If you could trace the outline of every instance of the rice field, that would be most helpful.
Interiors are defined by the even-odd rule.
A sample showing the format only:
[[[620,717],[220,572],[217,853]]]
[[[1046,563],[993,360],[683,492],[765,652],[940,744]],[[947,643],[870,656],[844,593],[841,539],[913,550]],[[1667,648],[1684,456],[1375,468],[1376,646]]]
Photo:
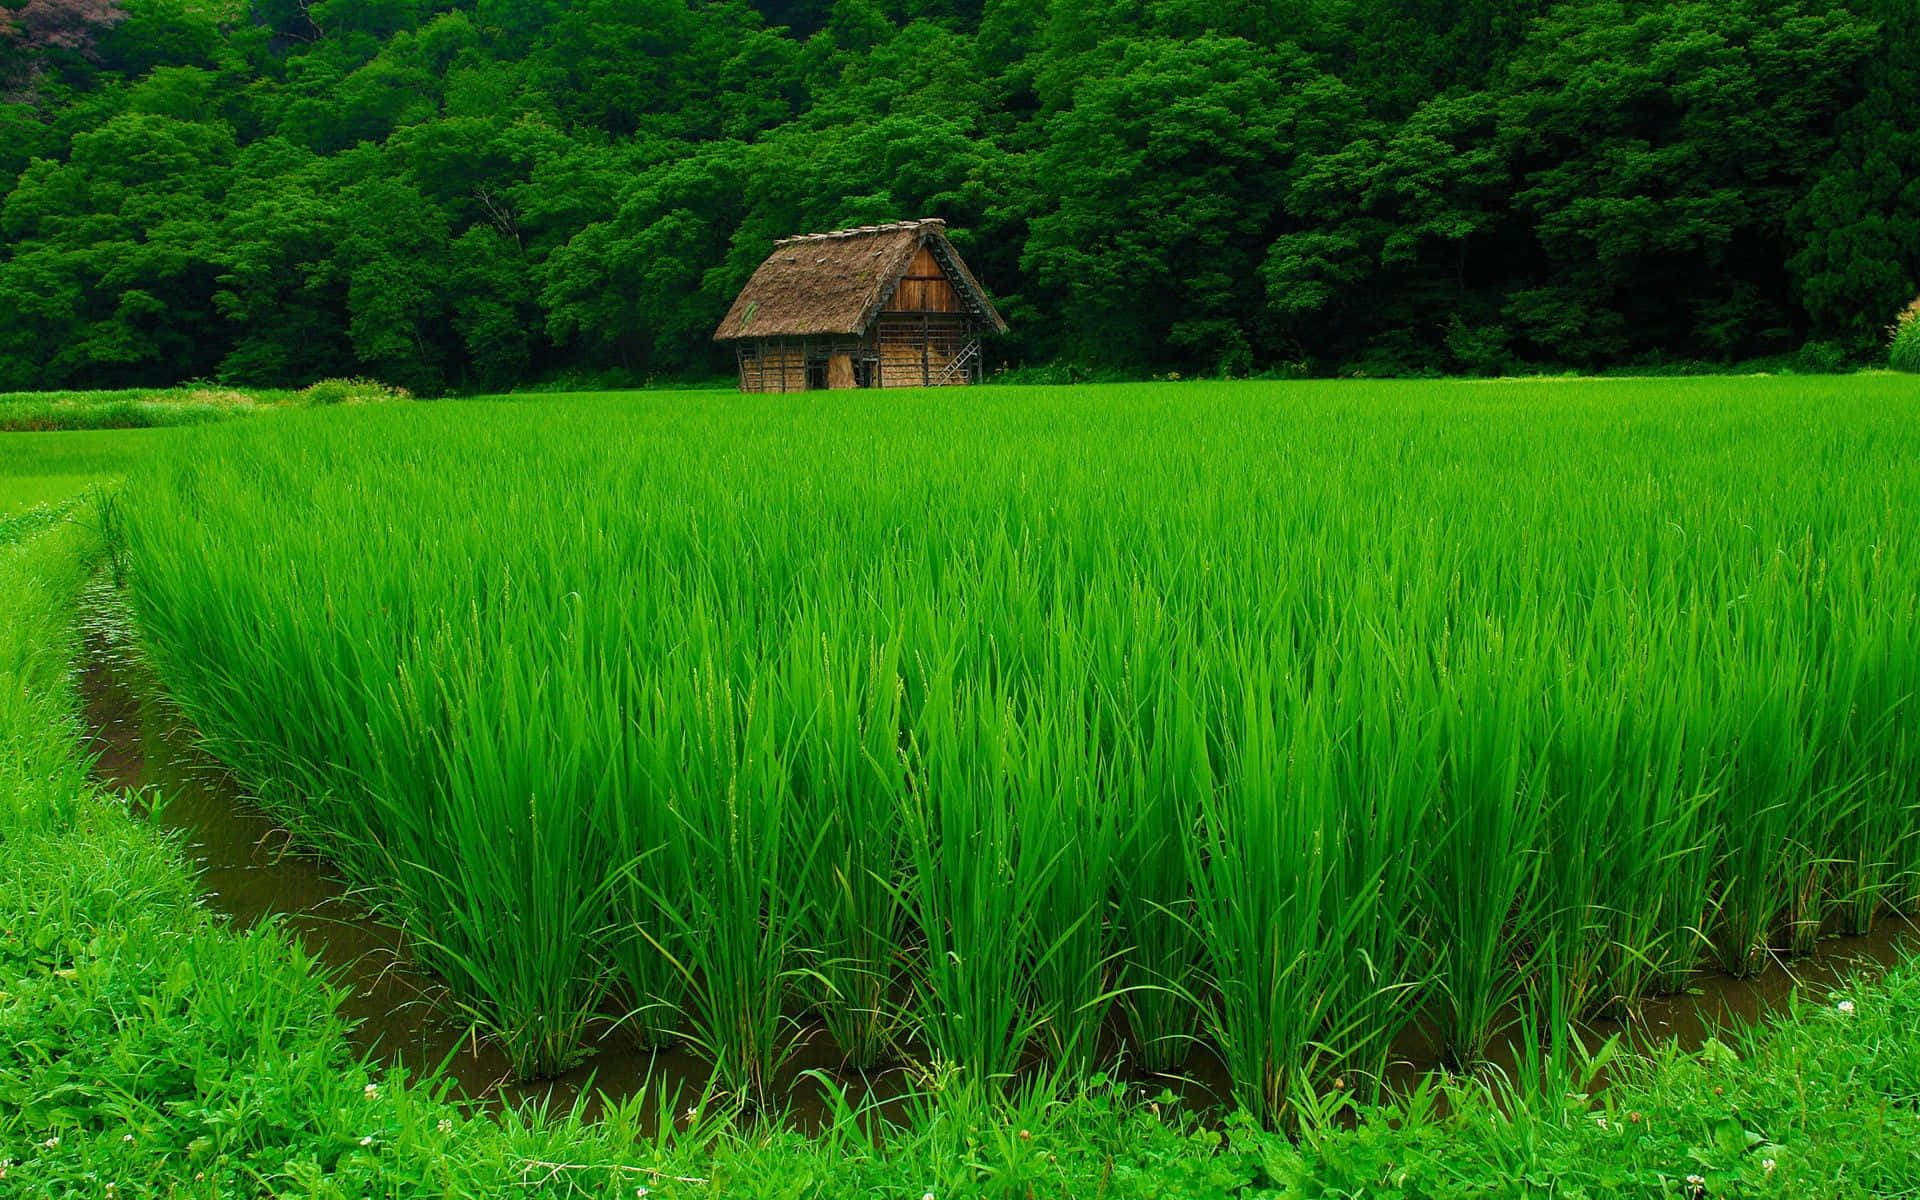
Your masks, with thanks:
[[[1431,1040],[1463,1068],[1483,1062],[1496,1037],[1554,1014],[1619,1014],[1715,965],[1737,974],[1920,901],[1920,544],[1920,385],[1886,377],[1497,383],[1185,384],[763,398],[703,393],[301,411],[189,431],[129,481],[111,531],[158,674],[210,747],[405,924],[479,1024],[529,1077],[576,1062],[610,1013],[641,1043],[689,1045],[742,1102],[768,1105],[798,1036],[831,1037],[851,1069],[911,1061],[937,1076],[999,1082],[1036,1070],[1081,1079],[1119,1059],[1173,1072],[1203,1048],[1226,1064],[1237,1100],[1270,1122],[1330,1077],[1366,1092],[1410,1040]]]

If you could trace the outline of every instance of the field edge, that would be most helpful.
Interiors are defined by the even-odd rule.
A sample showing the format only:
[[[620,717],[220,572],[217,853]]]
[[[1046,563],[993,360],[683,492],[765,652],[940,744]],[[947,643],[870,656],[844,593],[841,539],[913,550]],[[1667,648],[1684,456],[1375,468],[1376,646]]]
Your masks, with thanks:
[[[206,1195],[873,1196],[1275,1197],[1338,1194],[1878,1195],[1920,1186],[1920,965],[1910,960],[1877,983],[1801,1002],[1769,1026],[1714,1042],[1704,1052],[1614,1063],[1615,1083],[1593,1103],[1457,1081],[1389,1107],[1354,1111],[1337,1096],[1323,1097],[1325,1125],[1296,1143],[1238,1122],[1212,1132],[1102,1083],[1069,1099],[987,1103],[958,1097],[880,1143],[850,1125],[819,1138],[738,1129],[703,1116],[645,1138],[626,1109],[592,1124],[576,1113],[475,1116],[448,1102],[432,1079],[411,1080],[352,1059],[331,992],[297,944],[273,926],[238,934],[207,914],[180,849],[90,782],[72,681],[74,600],[101,552],[96,534],[71,520],[0,545],[0,816],[0,1040],[13,1049],[0,1059],[0,1194]]]

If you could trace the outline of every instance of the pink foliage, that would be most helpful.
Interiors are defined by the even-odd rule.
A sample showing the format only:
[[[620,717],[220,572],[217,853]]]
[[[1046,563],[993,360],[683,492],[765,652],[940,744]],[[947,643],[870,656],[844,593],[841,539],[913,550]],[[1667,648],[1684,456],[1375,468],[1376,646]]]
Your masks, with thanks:
[[[91,50],[96,35],[124,20],[126,15],[118,0],[29,0],[22,8],[0,9],[0,35],[30,50]]]

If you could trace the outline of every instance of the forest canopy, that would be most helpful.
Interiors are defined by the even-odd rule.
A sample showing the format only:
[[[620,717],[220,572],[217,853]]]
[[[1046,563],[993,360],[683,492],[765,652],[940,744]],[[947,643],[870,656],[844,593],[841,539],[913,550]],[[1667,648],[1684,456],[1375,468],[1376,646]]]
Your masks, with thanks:
[[[778,236],[901,218],[939,215],[1013,326],[988,359],[1073,372],[1389,374],[1732,364],[1776,356],[1815,369],[1865,360],[1920,281],[1920,21],[1906,0],[473,0],[0,0],[0,389],[145,386],[200,378],[267,386],[361,373],[419,390],[497,388],[557,378],[615,381],[715,375],[729,362],[708,339],[732,296]]]

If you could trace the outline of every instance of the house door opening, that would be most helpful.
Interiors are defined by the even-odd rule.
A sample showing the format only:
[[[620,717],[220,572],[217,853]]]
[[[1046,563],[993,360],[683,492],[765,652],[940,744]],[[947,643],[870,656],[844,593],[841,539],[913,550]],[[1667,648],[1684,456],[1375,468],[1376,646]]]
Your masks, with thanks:
[[[805,386],[807,390],[822,390],[828,388],[828,365],[826,361],[807,361],[805,369]]]

